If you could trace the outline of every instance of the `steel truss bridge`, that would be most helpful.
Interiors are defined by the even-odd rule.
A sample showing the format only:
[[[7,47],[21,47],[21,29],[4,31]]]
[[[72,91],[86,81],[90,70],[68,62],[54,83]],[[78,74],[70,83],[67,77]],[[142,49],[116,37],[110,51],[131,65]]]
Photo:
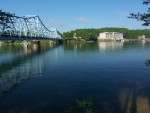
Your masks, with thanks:
[[[61,38],[60,34],[57,30],[56,28],[51,29],[49,30],[43,23],[38,15],[29,15],[21,17],[17,16],[14,16],[16,15],[4,12],[3,13],[0,9],[0,40],[61,40]]]

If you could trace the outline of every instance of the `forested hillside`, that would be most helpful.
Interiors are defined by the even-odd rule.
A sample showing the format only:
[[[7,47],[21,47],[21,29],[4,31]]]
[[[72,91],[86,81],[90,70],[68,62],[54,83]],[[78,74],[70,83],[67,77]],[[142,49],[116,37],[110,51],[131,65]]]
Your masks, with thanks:
[[[141,30],[141,29],[134,30],[130,30],[126,28],[101,28],[97,29],[92,28],[88,29],[78,29],[66,32],[65,31],[62,35],[63,40],[68,39],[83,39],[87,41],[94,40],[94,41],[98,39],[97,38],[99,34],[99,33],[104,32],[119,32],[124,34],[124,38],[129,39],[137,39],[139,35],[140,36],[144,35],[148,38],[150,38],[150,31],[149,29],[145,29]]]

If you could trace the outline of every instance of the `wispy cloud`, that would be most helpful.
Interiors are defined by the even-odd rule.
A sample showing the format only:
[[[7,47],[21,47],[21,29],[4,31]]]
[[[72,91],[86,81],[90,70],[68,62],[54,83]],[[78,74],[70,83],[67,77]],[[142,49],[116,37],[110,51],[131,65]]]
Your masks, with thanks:
[[[66,25],[62,22],[63,21],[51,19],[50,18],[49,23],[55,26],[61,26],[61,27]]]
[[[79,17],[76,19],[78,22],[85,23],[91,22],[91,20],[87,18],[83,17]]]
[[[127,17],[131,14],[128,12],[122,12],[116,11],[116,14],[119,16],[123,17]]]

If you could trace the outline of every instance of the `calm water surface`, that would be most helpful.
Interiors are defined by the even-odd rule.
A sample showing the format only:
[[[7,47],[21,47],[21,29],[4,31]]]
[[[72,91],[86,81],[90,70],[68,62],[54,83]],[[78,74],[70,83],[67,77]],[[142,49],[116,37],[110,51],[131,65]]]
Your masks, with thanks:
[[[145,60],[150,58],[150,43],[141,43],[143,42],[133,43],[127,42],[123,43],[119,42],[98,42],[100,43],[77,44],[66,44],[51,48],[45,48],[38,50],[33,48],[27,49],[19,46],[6,46],[0,47],[0,113],[88,113],[149,113],[150,111],[149,107],[150,99],[150,67],[144,64]]]

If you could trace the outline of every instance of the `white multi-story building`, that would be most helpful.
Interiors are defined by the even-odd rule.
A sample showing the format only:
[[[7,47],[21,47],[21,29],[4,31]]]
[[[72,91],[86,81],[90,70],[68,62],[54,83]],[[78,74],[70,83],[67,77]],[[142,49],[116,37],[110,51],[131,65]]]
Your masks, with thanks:
[[[123,40],[123,34],[118,32],[101,32],[103,33],[99,33],[98,39],[101,40]]]

